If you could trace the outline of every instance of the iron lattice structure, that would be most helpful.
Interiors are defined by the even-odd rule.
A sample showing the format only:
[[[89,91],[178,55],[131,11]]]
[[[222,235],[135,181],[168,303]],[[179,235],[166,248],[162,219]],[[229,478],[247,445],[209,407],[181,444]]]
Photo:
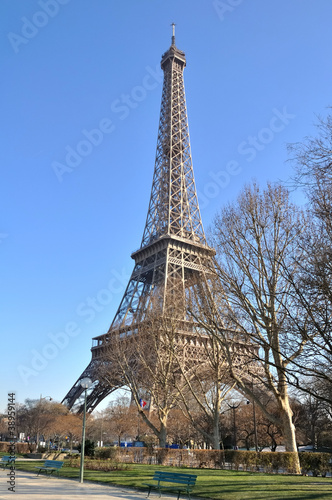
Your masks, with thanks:
[[[87,399],[87,407],[90,412],[109,394],[123,384],[115,376],[111,383],[106,384],[99,380],[98,368],[103,361],[103,352],[113,335],[119,335],[129,339],[144,323],[150,311],[162,315],[176,317],[178,324],[178,340],[181,345],[187,344],[187,352],[191,359],[201,363],[208,338],[197,334],[192,321],[187,314],[189,297],[199,293],[204,301],[204,295],[209,294],[206,270],[216,252],[207,245],[200,214],[195,185],[191,154],[183,74],[186,63],[185,54],[176,47],[173,32],[172,45],[163,55],[161,61],[164,77],[154,173],[151,194],[145,227],[140,248],[132,254],[135,265],[126,290],[107,334],[102,335],[93,339],[92,360],[66,396],[63,401],[70,408],[74,406],[80,409],[80,397],[83,392],[79,382],[87,376],[94,381]],[[195,286],[195,294],[189,293]]]

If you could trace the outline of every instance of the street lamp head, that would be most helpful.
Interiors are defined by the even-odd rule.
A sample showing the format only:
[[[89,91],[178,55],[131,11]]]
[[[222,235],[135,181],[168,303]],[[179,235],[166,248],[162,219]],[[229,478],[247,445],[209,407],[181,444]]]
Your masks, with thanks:
[[[41,393],[39,400],[40,401],[46,400],[51,401],[53,400],[53,398],[49,396],[43,397],[42,398],[42,394]]]
[[[238,408],[241,404],[241,400],[240,402],[237,403],[239,404],[234,404],[237,402],[232,401],[232,404],[229,404],[227,401],[227,404],[229,408],[234,410]]]
[[[87,378],[84,378],[80,380],[80,384],[83,389],[88,389],[92,384],[92,380],[90,378],[86,377]]]

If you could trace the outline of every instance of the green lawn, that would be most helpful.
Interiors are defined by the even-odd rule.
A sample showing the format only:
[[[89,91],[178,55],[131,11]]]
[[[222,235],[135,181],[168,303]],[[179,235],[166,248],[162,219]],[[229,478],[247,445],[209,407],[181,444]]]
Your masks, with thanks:
[[[194,491],[194,496],[206,499],[233,500],[289,500],[293,499],[302,500],[332,500],[332,478],[320,478],[298,476],[280,475],[207,469],[176,468],[135,464],[130,464],[128,470],[105,472],[87,470],[84,474],[84,480],[103,482],[110,484],[136,488],[143,488],[142,483],[151,481],[154,470],[168,470],[175,472],[193,473],[198,475],[197,481]],[[79,469],[67,467],[66,462],[60,473],[60,477],[79,478]],[[20,462],[18,458],[17,469],[36,472],[35,466],[43,463],[45,461],[35,462]],[[158,497],[151,495],[152,500]],[[182,499],[187,497],[182,495]]]

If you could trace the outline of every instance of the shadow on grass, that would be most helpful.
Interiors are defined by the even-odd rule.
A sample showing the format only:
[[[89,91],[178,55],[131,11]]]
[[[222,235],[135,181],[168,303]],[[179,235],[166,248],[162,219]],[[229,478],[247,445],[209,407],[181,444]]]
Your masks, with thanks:
[[[146,491],[142,484],[151,480],[155,470],[166,470],[174,472],[193,473],[198,475],[197,482],[193,492],[193,497],[216,500],[322,500],[332,500],[332,483],[331,478],[316,478],[300,476],[294,476],[236,471],[228,471],[216,469],[177,469],[171,467],[151,466],[140,464],[128,464],[128,469],[108,472],[85,470],[84,475],[85,481],[89,481],[138,489]],[[78,479],[80,469],[69,467],[66,463],[58,475],[63,478]],[[36,473],[35,466],[44,462],[42,461],[33,463],[25,462],[17,463],[17,468]]]
[[[331,480],[327,481],[323,478],[319,481],[313,481],[313,478],[298,476],[265,476],[255,477],[248,475],[239,475],[235,473],[220,477],[219,484],[214,484],[208,483],[206,489],[204,484],[209,482],[209,476],[199,476],[195,490],[195,495],[218,500],[304,500],[332,500],[332,485]]]

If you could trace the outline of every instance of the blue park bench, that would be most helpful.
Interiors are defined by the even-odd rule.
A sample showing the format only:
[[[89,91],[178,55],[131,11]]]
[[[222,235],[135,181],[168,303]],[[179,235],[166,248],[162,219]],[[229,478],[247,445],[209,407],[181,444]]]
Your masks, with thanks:
[[[189,474],[177,473],[161,471],[155,471],[152,480],[157,482],[152,484],[148,483],[143,484],[149,488],[147,497],[149,497],[151,490],[155,489],[159,491],[159,496],[161,496],[162,490],[177,492],[178,494],[177,500],[179,499],[181,493],[187,493],[189,500],[190,500],[190,493],[195,485],[196,481],[197,475]],[[166,483],[171,483],[175,486],[171,486],[168,484],[163,484]]]
[[[15,463],[16,457],[10,456],[3,456],[0,462],[0,466],[4,469],[9,466],[14,465],[15,465]]]
[[[50,460],[46,460],[43,466],[35,466],[35,468],[39,469],[37,476],[41,473],[39,472],[45,472],[47,476],[47,474],[52,475],[55,471],[59,476],[59,471],[62,467],[64,463],[63,461]]]

